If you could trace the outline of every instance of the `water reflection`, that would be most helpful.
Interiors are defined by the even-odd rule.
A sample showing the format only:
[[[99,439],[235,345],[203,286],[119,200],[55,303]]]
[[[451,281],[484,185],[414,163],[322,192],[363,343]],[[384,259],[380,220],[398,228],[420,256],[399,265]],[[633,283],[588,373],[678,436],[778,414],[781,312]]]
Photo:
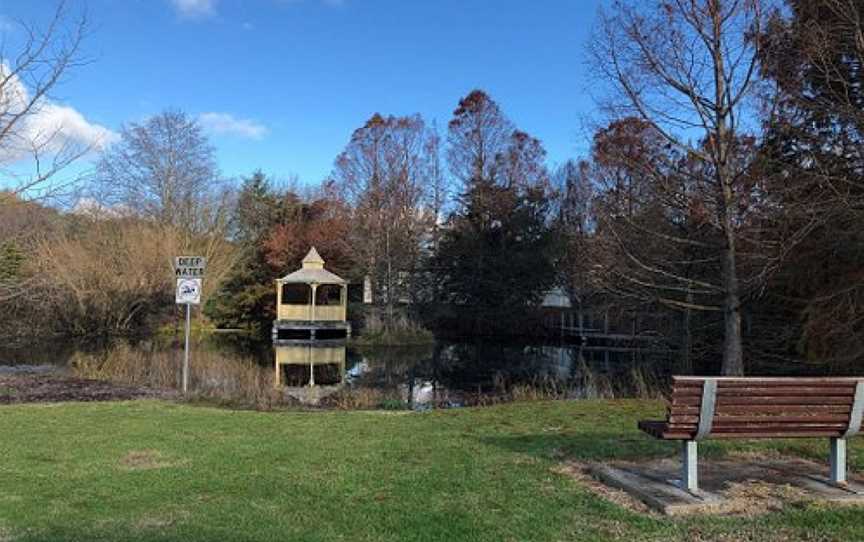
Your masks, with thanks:
[[[301,343],[275,346],[261,342],[234,340],[230,337],[216,336],[194,344],[191,357],[192,382],[204,394],[228,393],[232,397],[245,394],[252,403],[274,395],[306,404],[355,408],[383,406],[416,409],[477,404],[510,399],[537,398],[625,397],[656,393],[674,369],[674,352],[634,348],[594,348],[577,345],[509,343],[478,341],[442,341],[419,347],[350,348],[344,343]],[[182,342],[150,340],[74,350],[76,356],[85,351],[87,363],[76,366],[95,369],[83,376],[108,375],[118,383],[134,377],[132,383],[158,387],[174,387],[182,354]],[[0,366],[5,358],[16,364],[44,358],[57,360],[68,359],[68,355],[31,350],[33,356],[0,353]]]
[[[284,393],[304,404],[317,405],[326,397],[335,393],[345,386],[346,378],[346,369],[347,349],[344,343],[310,343],[274,346],[275,356],[275,384]]]
[[[482,403],[490,400],[522,397],[549,398],[615,397],[653,394],[661,385],[667,370],[668,357],[661,353],[639,350],[602,351],[567,345],[540,345],[477,343],[439,343],[422,348],[393,348],[365,349],[355,353],[349,352],[347,382],[348,387],[375,389],[402,401],[410,408],[443,407]]]

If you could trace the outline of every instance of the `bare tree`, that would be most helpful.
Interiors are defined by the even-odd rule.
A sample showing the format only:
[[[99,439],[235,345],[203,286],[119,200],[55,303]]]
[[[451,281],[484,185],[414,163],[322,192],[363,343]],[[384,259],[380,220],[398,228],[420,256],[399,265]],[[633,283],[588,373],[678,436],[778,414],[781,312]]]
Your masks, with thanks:
[[[478,180],[495,178],[499,158],[507,149],[515,128],[499,108],[498,104],[483,91],[475,89],[459,101],[458,107],[453,111],[453,117],[448,124],[448,142],[447,155],[449,167],[454,178],[465,185]]]
[[[81,51],[88,27],[85,15],[74,16],[61,1],[43,26],[16,21],[3,35],[14,36],[14,40],[3,39],[0,43],[0,175],[3,179],[0,183],[0,246],[6,257],[0,259],[6,271],[0,274],[0,301],[6,314],[15,313],[15,304],[20,305],[25,294],[32,291],[32,281],[21,264],[10,265],[19,257],[23,263],[43,232],[42,221],[21,220],[37,211],[41,215],[44,208],[37,203],[65,193],[81,179],[81,173],[70,173],[69,166],[90,152],[100,141],[71,137],[55,114],[62,110],[52,99],[52,93],[71,71],[88,61]]]
[[[58,107],[51,100],[53,91],[71,71],[88,61],[80,50],[88,29],[86,15],[71,15],[64,2],[60,1],[44,28],[18,21],[11,32],[24,38],[13,50],[5,38],[0,45],[0,172],[12,185],[6,187],[18,200],[44,198],[57,194],[79,180],[77,175],[63,177],[70,165],[91,151],[98,141],[83,141],[79,138],[68,137],[63,125],[49,121],[51,109]]]
[[[432,135],[420,116],[397,117],[375,114],[360,128],[355,131],[347,147],[337,158],[333,178],[342,189],[348,202],[352,206],[357,235],[353,241],[357,251],[354,261],[361,262],[362,271],[371,277],[376,294],[376,302],[386,310],[388,327],[393,325],[395,305],[411,293],[411,277],[420,265],[421,243],[433,217],[425,209],[429,185],[427,176],[430,172],[430,152],[436,147],[430,143]]]
[[[575,306],[578,328],[584,327],[584,312],[590,297],[599,290],[590,281],[592,260],[590,256],[591,242],[594,225],[591,206],[593,192],[588,171],[590,164],[585,161],[579,162],[569,160],[557,168],[553,176],[553,185],[561,197],[558,209],[557,228],[561,235],[562,249],[561,261],[559,265],[560,281]]]
[[[615,117],[634,116],[649,125],[670,148],[698,163],[699,178],[693,180],[704,188],[707,197],[703,202],[710,225],[718,235],[720,242],[709,244],[721,270],[719,282],[705,286],[719,289],[723,298],[717,308],[722,310],[724,321],[723,374],[735,375],[744,373],[741,318],[742,309],[741,252],[739,245],[741,225],[747,221],[741,214],[754,192],[750,176],[751,156],[745,155],[743,142],[758,128],[754,97],[759,83],[758,62],[766,20],[764,3],[771,0],[645,0],[637,2],[614,1],[611,13],[601,13],[599,30],[589,49],[594,64],[611,84],[613,93],[602,105]],[[668,270],[658,270],[659,274],[674,280],[679,288],[686,288],[691,278],[670,275]],[[695,241],[671,236],[665,242],[688,246]]]
[[[431,249],[433,253],[438,249],[440,238],[440,226],[444,219],[448,203],[452,195],[448,176],[444,173],[441,160],[440,135],[437,128],[437,124],[433,121],[431,129],[426,145],[425,153],[427,170],[426,175],[428,182],[427,207],[431,220]]]
[[[120,141],[105,152],[97,164],[97,196],[106,207],[151,220],[163,225],[177,226],[191,233],[202,233],[208,231],[221,220],[224,208],[219,202],[224,196],[215,159],[215,152],[197,122],[181,111],[166,111],[141,123],[131,123],[123,128]]]

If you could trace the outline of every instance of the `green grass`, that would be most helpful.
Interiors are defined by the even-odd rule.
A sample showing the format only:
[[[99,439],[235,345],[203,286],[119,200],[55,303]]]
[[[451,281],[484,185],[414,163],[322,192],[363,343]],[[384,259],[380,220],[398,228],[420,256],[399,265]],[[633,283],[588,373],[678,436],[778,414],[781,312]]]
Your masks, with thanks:
[[[273,412],[237,411],[151,401],[120,403],[0,406],[0,540],[166,540],[452,541],[609,540],[864,540],[864,515],[855,508],[800,506],[757,518],[728,517],[671,519],[636,514],[596,497],[571,478],[554,471],[561,458],[579,460],[650,457],[674,454],[675,446],[650,439],[634,430],[635,419],[661,414],[661,405],[647,401],[597,401],[524,403],[485,408],[427,412]],[[823,460],[827,443],[816,441],[768,441],[760,443],[704,444],[705,454],[718,457],[734,450],[763,448]],[[850,447],[850,463],[855,470],[864,467],[857,442]]]

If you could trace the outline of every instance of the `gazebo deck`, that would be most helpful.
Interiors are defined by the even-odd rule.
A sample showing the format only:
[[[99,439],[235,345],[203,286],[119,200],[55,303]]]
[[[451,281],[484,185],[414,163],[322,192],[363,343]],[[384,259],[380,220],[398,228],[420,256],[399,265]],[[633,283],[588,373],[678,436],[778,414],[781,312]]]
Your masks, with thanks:
[[[312,341],[335,340],[343,340],[351,336],[351,322],[343,321],[277,320],[273,322],[272,335],[273,342],[277,344]]]

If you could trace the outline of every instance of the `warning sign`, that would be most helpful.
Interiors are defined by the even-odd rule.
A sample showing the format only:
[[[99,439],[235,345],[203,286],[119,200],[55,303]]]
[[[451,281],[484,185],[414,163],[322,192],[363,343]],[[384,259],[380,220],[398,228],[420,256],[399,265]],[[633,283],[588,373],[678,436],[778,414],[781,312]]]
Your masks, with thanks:
[[[200,304],[201,296],[202,279],[198,278],[179,278],[177,281],[177,286],[175,298],[177,304],[192,304],[196,305]]]
[[[206,258],[197,256],[181,256],[174,259],[174,266],[176,278],[203,278],[206,267]]]

